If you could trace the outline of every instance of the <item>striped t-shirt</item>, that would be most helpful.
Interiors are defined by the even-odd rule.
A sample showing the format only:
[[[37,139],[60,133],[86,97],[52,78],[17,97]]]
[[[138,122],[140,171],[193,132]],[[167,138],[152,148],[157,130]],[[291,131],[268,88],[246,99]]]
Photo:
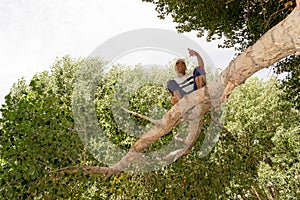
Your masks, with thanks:
[[[179,77],[174,79],[174,80],[185,93],[189,93],[193,91],[194,89],[194,78],[193,74],[187,74],[184,76],[179,78]]]
[[[185,94],[186,94],[190,93],[196,90],[197,88],[195,81],[195,77],[202,75],[205,75],[206,73],[203,67],[196,67],[193,72],[194,73],[186,74],[186,75],[182,77],[174,78],[173,80],[169,80],[167,84],[168,89],[172,94],[173,96],[173,92],[177,90],[180,92],[182,98]]]

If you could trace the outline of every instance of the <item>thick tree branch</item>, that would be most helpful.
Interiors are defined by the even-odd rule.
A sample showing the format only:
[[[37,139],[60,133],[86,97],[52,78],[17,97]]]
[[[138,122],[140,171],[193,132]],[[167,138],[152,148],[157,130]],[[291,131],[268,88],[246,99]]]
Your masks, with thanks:
[[[293,54],[300,55],[300,24],[299,26],[300,18],[300,10],[294,9],[290,15],[278,24],[265,33],[256,43],[245,50],[242,54],[232,61],[230,63],[228,67],[221,73],[222,81],[225,87],[225,91],[222,96],[221,99],[222,102],[226,101],[234,88],[242,83],[253,74],[262,69],[268,67],[273,64],[286,57]]]

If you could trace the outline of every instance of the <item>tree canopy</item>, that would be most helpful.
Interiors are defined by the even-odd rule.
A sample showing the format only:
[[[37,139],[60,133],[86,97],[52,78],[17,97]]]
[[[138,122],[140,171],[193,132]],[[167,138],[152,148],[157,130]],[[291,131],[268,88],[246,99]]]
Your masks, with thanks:
[[[200,38],[207,32],[207,39],[208,41],[225,36],[224,47],[230,47],[237,45],[239,50],[242,50],[253,44],[267,31],[272,27],[284,19],[295,7],[295,0],[289,0],[268,1],[259,0],[255,1],[243,0],[193,0],[189,1],[171,0],[143,0],[141,1],[153,3],[156,7],[156,11],[158,12],[158,16],[162,19],[169,15],[173,18],[174,22],[178,24],[176,28],[180,32],[197,31]]]
[[[80,138],[80,134],[74,130],[74,119],[72,114],[71,93],[74,83],[75,73],[78,66],[85,62],[94,63],[101,66],[105,63],[100,60],[74,60],[69,57],[65,57],[56,61],[52,67],[51,72],[44,72],[36,74],[28,84],[22,79],[12,87],[1,110],[2,114],[0,130],[0,179],[1,199],[108,199],[158,199],[162,197],[171,198],[222,199],[229,198],[234,199],[240,196],[244,198],[269,198],[273,195],[281,199],[297,199],[299,183],[295,177],[299,168],[299,110],[294,109],[291,103],[284,98],[284,92],[279,89],[280,85],[276,80],[262,81],[255,79],[251,79],[232,93],[231,97],[224,107],[224,128],[219,141],[209,156],[199,159],[200,147],[204,139],[210,117],[206,115],[202,134],[189,155],[183,157],[174,163],[159,170],[140,174],[132,174],[124,173],[106,180],[100,175],[96,174],[84,175],[83,171],[75,173],[65,174],[59,173],[64,169],[74,169],[79,165],[104,165],[88,151]],[[121,78],[124,74],[142,74],[141,67],[126,70],[116,65],[106,76],[99,79],[96,95],[96,110],[98,121],[105,133],[113,143],[124,149],[128,149],[136,139],[130,135],[132,126],[126,132],[117,125],[113,114],[114,92],[120,88]],[[152,106],[152,116],[160,117],[160,109],[167,109],[171,108],[170,97],[165,86],[161,85],[144,85],[129,96],[129,105],[132,110],[147,115]],[[169,143],[173,135],[183,130],[184,126],[152,144],[149,150],[156,150]],[[147,121],[133,116],[136,123],[146,127],[152,124]],[[161,74],[161,72],[153,70],[153,74]]]
[[[101,73],[105,62],[98,59],[86,59],[74,60],[68,57],[57,60],[49,72],[37,73],[27,85],[26,80],[21,80],[13,86],[1,109],[2,115],[0,119],[0,194],[2,199],[97,199],[101,198],[120,199],[155,199],[163,197],[170,198],[209,199],[239,199],[243,198],[262,199],[298,199],[299,195],[299,110],[285,97],[286,93],[280,89],[282,84],[275,80],[264,82],[254,79],[247,80],[253,73],[299,51],[299,27],[293,23],[300,17],[299,10],[294,10],[288,17],[266,33],[256,43],[249,47],[228,66],[221,74],[221,80],[213,79],[214,83],[185,96],[174,106],[170,107],[170,96],[163,85],[146,84],[136,88],[136,92],[129,94],[124,102],[127,107],[138,113],[147,114],[147,109],[154,105],[154,115],[161,117],[160,109],[168,110],[161,120],[145,120],[130,116],[137,123],[145,128],[144,134],[135,139],[130,133],[131,127],[126,122],[122,123],[127,129],[121,129],[118,123],[122,122],[123,115],[117,123],[113,104],[116,90],[121,89],[125,94],[121,75],[126,74],[129,81],[135,79],[130,77],[144,73],[138,66],[128,69],[116,66],[118,70],[111,69],[105,76],[88,77],[86,71],[81,71],[82,78],[96,85],[95,95],[86,88],[87,93],[77,93],[73,91],[77,86],[78,71],[80,65],[97,66]],[[178,161],[156,171],[131,175],[125,172],[118,174],[140,157],[133,157],[146,149],[157,150],[170,143],[170,139],[176,136],[168,132],[176,133],[177,122],[185,122],[180,118],[195,108],[200,108],[200,115],[192,115],[192,122],[196,119],[196,135],[190,135],[190,129],[182,143],[188,143],[188,149],[180,149],[180,156],[170,158]],[[80,130],[75,126],[77,122],[74,116],[74,101],[80,103],[90,99],[96,114],[95,122],[102,128],[110,141],[129,152],[116,165],[121,168],[106,167],[105,162],[118,154],[98,159],[87,146],[89,119],[81,118],[87,126]],[[201,145],[204,143],[210,119],[214,122],[216,127],[223,130],[212,153],[200,160],[201,154]],[[209,93],[214,96],[218,106],[223,100],[223,125],[216,121],[213,114],[208,112],[212,107],[212,100],[208,99]],[[116,170],[109,174],[110,179],[106,181],[98,174],[104,174],[111,169]],[[81,114],[90,112],[83,105],[76,108]],[[161,77],[162,73],[158,70],[153,77]],[[91,142],[98,142],[97,134]],[[136,81],[145,81],[141,78]],[[87,85],[81,85],[83,89]]]

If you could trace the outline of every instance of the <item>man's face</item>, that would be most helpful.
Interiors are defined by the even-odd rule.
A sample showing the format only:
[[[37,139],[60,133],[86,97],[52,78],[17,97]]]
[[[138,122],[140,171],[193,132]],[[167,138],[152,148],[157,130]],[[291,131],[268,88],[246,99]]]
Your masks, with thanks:
[[[186,66],[184,60],[180,59],[178,60],[177,61],[175,67],[176,72],[179,73],[185,73],[186,70]]]

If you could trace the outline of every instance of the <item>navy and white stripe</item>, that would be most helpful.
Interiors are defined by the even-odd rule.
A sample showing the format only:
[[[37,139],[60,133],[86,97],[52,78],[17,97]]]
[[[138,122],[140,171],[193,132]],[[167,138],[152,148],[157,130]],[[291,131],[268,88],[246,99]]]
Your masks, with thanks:
[[[189,93],[193,91],[194,89],[194,78],[193,74],[188,74],[184,76],[179,78],[175,78],[174,80],[185,93]]]

